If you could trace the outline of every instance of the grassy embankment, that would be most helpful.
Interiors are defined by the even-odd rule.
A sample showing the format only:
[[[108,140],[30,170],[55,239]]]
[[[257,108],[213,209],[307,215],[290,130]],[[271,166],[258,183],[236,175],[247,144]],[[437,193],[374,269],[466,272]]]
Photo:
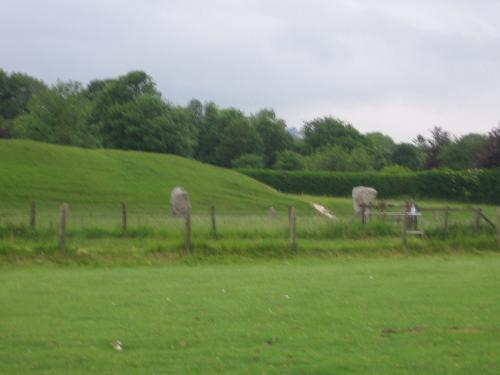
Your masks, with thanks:
[[[389,220],[376,219],[365,228],[358,224],[346,224],[352,213],[351,199],[286,195],[233,171],[215,167],[171,155],[107,150],[90,150],[17,140],[2,140],[0,145],[0,253],[3,260],[7,261],[38,257],[58,257],[57,238],[58,207],[61,202],[69,202],[70,208],[68,243],[70,255],[75,255],[81,262],[152,262],[175,258],[182,247],[183,221],[169,216],[169,192],[175,186],[183,186],[189,191],[193,207],[193,250],[200,255],[289,255],[287,207],[291,205],[297,207],[299,252],[312,254],[400,251],[400,239],[401,225]],[[420,222],[429,237],[425,242],[411,238],[410,249],[421,252],[455,249],[491,249],[495,247],[493,230],[484,224],[479,235],[474,234],[472,213],[452,213],[450,217],[450,230],[446,241],[442,228],[443,217],[426,214]],[[312,201],[324,204],[340,218],[340,222],[333,222],[314,213],[308,204]],[[120,205],[122,201],[128,203],[129,217],[129,229],[124,233],[120,228]],[[37,201],[37,228],[34,232],[28,225],[31,199]],[[212,238],[209,211],[211,205],[216,206],[218,237],[216,241]],[[445,206],[446,202],[418,202],[425,206]],[[494,207],[484,206],[484,211],[490,218],[494,218]],[[278,217],[271,219],[268,214],[269,207],[276,207]],[[448,204],[454,207],[464,207],[458,204]]]

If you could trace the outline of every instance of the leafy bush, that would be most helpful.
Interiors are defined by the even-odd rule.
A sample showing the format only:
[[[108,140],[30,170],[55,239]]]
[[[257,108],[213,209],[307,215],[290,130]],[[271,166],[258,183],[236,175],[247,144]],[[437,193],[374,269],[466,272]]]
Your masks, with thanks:
[[[235,168],[262,168],[264,165],[264,159],[262,155],[252,154],[242,154],[241,156],[236,159],[232,161],[232,167]]]
[[[286,150],[279,153],[277,157],[277,161],[274,166],[275,169],[284,170],[301,170],[304,166],[303,159],[301,155],[293,151]]]

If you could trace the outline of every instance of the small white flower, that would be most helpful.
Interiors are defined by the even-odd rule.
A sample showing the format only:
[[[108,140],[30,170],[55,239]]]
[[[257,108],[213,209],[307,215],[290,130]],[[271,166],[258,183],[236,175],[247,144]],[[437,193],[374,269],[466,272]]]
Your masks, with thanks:
[[[290,296],[286,294],[284,296],[285,299],[290,299]]]

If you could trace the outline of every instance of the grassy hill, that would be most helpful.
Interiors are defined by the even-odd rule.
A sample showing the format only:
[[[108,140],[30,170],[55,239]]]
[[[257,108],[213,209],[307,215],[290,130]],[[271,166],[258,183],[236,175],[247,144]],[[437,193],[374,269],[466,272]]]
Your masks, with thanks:
[[[18,207],[25,207],[34,199],[41,205],[56,205],[66,201],[73,207],[91,206],[96,207],[116,206],[120,202],[126,202],[130,205],[168,210],[170,192],[174,186],[182,186],[189,192],[194,213],[206,212],[214,204],[219,212],[244,213],[264,213],[272,206],[279,210],[285,210],[288,205],[295,205],[301,211],[310,210],[306,202],[277,192],[263,184],[236,172],[172,155],[128,151],[108,150],[95,150],[53,145],[23,140],[0,140],[0,207],[4,209],[14,209]]]

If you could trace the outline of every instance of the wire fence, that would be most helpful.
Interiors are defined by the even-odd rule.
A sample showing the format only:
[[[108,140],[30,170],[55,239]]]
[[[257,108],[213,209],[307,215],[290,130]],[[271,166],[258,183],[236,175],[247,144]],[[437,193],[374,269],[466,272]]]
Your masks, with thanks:
[[[274,238],[287,239],[292,251],[296,250],[298,241],[302,239],[312,239],[359,238],[363,236],[401,236],[402,245],[406,244],[408,235],[416,235],[424,239],[431,231],[443,233],[445,237],[456,227],[468,228],[469,234],[489,232],[496,235],[496,240],[500,245],[500,208],[496,208],[496,217],[488,217],[481,207],[458,208],[454,207],[419,207],[415,209],[407,205],[403,207],[376,207],[362,205],[360,215],[345,216],[333,220],[319,214],[299,215],[293,206],[286,211],[270,210],[266,212],[246,214],[225,211],[219,212],[215,206],[206,207],[205,213],[190,214],[183,217],[173,217],[167,205],[148,206],[121,202],[114,205],[62,204],[33,201],[23,207],[0,208],[0,226],[9,227],[23,226],[33,231],[45,231],[58,234],[60,248],[65,248],[66,233],[91,228],[98,230],[101,236],[106,236],[106,231],[133,232],[139,228],[149,231],[148,234],[183,239],[185,252],[189,253],[192,238],[209,238],[215,240],[229,239],[257,239]]]

